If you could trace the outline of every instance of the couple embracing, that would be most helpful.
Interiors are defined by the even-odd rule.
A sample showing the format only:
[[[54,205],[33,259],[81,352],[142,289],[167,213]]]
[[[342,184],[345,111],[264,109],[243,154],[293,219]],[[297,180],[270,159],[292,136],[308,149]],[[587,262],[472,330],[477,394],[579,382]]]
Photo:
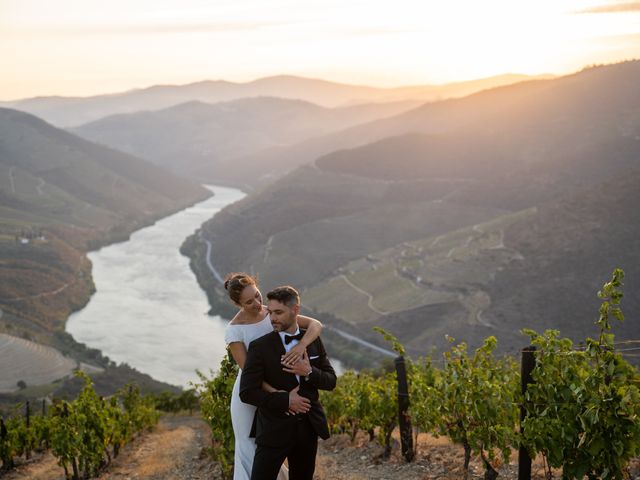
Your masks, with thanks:
[[[329,437],[327,422],[323,409],[319,402],[319,390],[332,390],[336,384],[336,376],[319,336],[322,326],[317,320],[300,315],[300,298],[298,292],[291,286],[279,287],[267,293],[267,306],[263,305],[263,300],[255,279],[248,274],[234,273],[227,276],[225,286],[230,298],[240,309],[227,328],[224,338],[241,371],[234,385],[231,402],[231,415],[235,438],[234,480],[312,480],[315,467],[318,437],[325,439]],[[283,464],[285,458],[288,462],[288,471]]]

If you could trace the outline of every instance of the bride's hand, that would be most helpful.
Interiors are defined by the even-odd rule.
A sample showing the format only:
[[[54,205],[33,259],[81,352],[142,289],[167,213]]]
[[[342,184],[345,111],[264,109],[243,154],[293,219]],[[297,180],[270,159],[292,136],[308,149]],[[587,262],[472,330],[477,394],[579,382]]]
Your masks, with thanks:
[[[302,358],[303,354],[306,350],[306,349],[300,342],[294,346],[291,350],[281,357],[281,363],[286,366],[291,366],[295,363]]]

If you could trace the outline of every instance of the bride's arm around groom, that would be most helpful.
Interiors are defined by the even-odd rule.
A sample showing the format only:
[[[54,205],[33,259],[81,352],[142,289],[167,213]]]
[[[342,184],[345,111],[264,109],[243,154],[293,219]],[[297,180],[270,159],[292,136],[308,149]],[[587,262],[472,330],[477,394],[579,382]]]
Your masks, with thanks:
[[[267,294],[269,311],[274,331],[250,343],[240,385],[240,397],[243,402],[257,406],[253,430],[256,440],[257,448],[253,466],[252,479],[270,480],[275,479],[281,464],[288,457],[290,479],[312,479],[314,471],[318,437],[325,439],[330,436],[325,413],[319,401],[319,389],[332,390],[336,384],[336,374],[330,363],[321,340],[317,339],[308,346],[305,357],[292,367],[282,365],[281,357],[297,343],[301,333],[296,321],[300,308],[300,300],[298,292],[290,286],[276,288]],[[281,391],[267,392],[262,389],[263,381]],[[289,414],[290,410],[303,413]]]

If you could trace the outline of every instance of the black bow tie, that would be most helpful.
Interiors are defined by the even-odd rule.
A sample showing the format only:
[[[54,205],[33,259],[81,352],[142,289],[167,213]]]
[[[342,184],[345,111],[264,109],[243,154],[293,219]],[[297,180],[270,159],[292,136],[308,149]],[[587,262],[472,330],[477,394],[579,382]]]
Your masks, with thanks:
[[[284,339],[285,345],[288,345],[291,341],[295,340],[299,340],[303,337],[304,333],[305,332],[299,332],[298,334],[292,335],[285,334]]]

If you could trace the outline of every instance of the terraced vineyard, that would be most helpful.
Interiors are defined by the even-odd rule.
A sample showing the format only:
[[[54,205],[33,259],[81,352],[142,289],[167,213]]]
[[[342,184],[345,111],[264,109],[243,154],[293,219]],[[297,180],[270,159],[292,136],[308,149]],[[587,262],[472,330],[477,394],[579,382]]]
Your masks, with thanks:
[[[411,349],[433,344],[433,338],[444,339],[445,334],[469,327],[492,327],[481,315],[491,305],[491,299],[484,287],[494,278],[496,273],[510,262],[521,260],[522,254],[504,246],[504,230],[513,223],[534,214],[536,210],[532,208],[454,231],[448,234],[407,242],[349,263],[337,271],[334,276],[304,292],[303,298],[306,305],[320,312],[327,312],[349,322],[363,331],[377,324],[382,324],[391,329],[394,323],[420,322],[422,328],[401,328],[393,331],[404,332],[401,339]],[[446,325],[434,319],[441,318],[446,316]]]
[[[0,333],[0,364],[4,373],[0,379],[0,392],[8,392],[16,390],[18,381],[24,381],[27,386],[34,385],[47,384],[69,375],[78,367],[77,362],[63,355],[56,349],[16,337]],[[95,367],[89,367],[82,364],[84,370],[90,369],[94,372],[102,370]]]

